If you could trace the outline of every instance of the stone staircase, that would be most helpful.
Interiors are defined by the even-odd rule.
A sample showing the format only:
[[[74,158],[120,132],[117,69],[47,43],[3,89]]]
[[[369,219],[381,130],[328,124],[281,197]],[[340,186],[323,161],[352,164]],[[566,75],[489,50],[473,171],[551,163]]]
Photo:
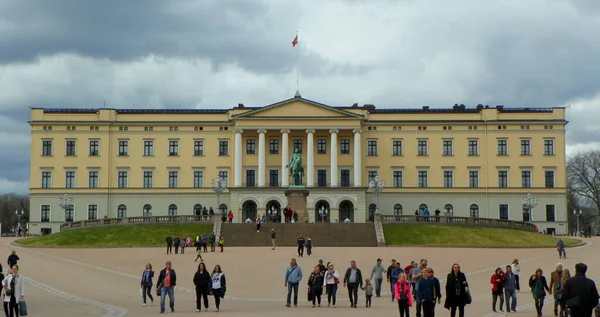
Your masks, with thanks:
[[[255,224],[226,223],[222,225],[220,233],[225,237],[225,246],[245,246],[266,247],[271,245],[270,234],[271,228],[275,228],[277,246],[296,246],[296,241],[301,233],[305,238],[310,237],[314,245],[319,246],[332,247],[336,246],[343,247],[357,246],[362,247],[367,247],[378,246],[378,244],[375,228],[373,223],[353,223],[349,224],[339,223],[295,223],[291,224],[271,223],[262,224],[261,231],[257,233]]]

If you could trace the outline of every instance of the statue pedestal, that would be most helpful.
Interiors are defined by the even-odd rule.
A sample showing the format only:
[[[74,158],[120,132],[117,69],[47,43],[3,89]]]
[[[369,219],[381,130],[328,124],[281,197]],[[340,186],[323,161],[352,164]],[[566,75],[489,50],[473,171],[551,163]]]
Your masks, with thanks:
[[[301,186],[290,186],[285,192],[287,199],[287,206],[294,210],[298,214],[300,223],[306,222],[308,220],[307,203],[307,197],[309,194],[308,190]]]

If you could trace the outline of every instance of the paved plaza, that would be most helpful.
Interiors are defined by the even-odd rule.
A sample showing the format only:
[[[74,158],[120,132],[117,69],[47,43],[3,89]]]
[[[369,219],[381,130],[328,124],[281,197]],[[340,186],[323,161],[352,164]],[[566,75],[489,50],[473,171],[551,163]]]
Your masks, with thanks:
[[[522,288],[518,296],[519,311],[511,316],[531,316],[535,314],[527,282],[528,277],[540,266],[547,277],[559,261],[555,249],[502,249],[399,247],[373,248],[320,248],[316,245],[313,256],[297,259],[305,275],[301,285],[299,307],[285,308],[284,273],[291,257],[296,257],[295,248],[277,248],[274,252],[268,248],[226,248],[224,253],[209,253],[202,256],[210,270],[216,264],[220,264],[227,278],[227,295],[221,306],[221,312],[203,312],[199,314],[225,314],[229,316],[273,316],[292,312],[296,316],[306,316],[326,313],[332,316],[363,316],[367,313],[385,314],[385,316],[398,316],[397,304],[389,298],[389,284],[385,283],[386,296],[374,299],[372,308],[364,308],[364,296],[360,293],[358,310],[350,308],[345,288],[338,290],[338,308],[313,308],[306,301],[306,283],[309,273],[319,259],[334,263],[337,269],[344,272],[351,260],[356,260],[364,275],[370,275],[370,270],[378,257],[383,257],[386,268],[392,258],[399,260],[404,268],[410,260],[426,258],[444,287],[446,277],[453,263],[458,262],[466,274],[471,288],[474,303],[466,307],[468,316],[505,316],[491,313],[491,285],[488,280],[496,267],[508,265],[514,258],[520,259]],[[194,261],[196,248],[188,248],[185,255],[166,255],[164,248],[80,249],[57,249],[23,248],[10,245],[11,240],[3,239],[1,255],[7,256],[13,248],[19,254],[21,273],[27,278],[26,297],[31,316],[150,316],[159,314],[159,302],[155,299],[154,305],[142,307],[139,287],[141,274],[147,262],[153,263],[155,273],[154,283],[166,260],[171,260],[178,277],[176,292],[176,316],[196,316],[192,279],[198,263]],[[593,279],[600,278],[600,240],[593,238],[586,240],[588,245],[568,250],[568,259],[560,261],[574,273],[574,264],[579,261],[589,265],[588,276]],[[437,316],[448,316],[449,312],[439,304],[436,311]],[[552,316],[552,307],[549,303],[544,307],[544,316]],[[410,314],[414,317],[414,307]]]

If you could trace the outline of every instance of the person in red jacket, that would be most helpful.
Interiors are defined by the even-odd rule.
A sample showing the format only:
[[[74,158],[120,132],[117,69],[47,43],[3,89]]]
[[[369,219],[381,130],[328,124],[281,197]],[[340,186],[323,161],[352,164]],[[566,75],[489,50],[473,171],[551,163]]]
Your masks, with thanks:
[[[411,270],[414,268],[418,267],[418,263],[416,261],[412,261],[411,264],[410,264],[404,268],[404,271],[407,276],[409,275]]]
[[[499,308],[503,313],[504,297],[504,293],[503,289],[504,287],[504,283],[506,280],[506,276],[501,267],[498,267],[495,271],[495,273],[491,276],[490,281],[492,285],[492,292],[493,300],[492,307],[494,312],[496,312],[496,304],[499,297],[500,299],[500,303]]]

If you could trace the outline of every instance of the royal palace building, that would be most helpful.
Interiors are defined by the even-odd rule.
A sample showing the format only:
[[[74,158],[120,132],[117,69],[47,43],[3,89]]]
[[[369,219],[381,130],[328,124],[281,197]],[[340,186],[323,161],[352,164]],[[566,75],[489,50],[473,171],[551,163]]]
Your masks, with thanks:
[[[447,109],[380,109],[373,105],[331,106],[305,99],[297,95],[293,98],[262,107],[248,107],[240,104],[231,109],[66,109],[32,108],[31,113],[30,233],[36,234],[45,229],[56,233],[64,222],[106,218],[198,214],[205,206],[217,212],[232,210],[235,223],[280,210],[287,205],[299,212],[302,221],[363,222],[371,220],[378,207],[381,214],[412,215],[417,211],[429,210],[432,215],[439,209],[441,216],[493,218],[532,222],[549,233],[565,234],[567,229],[565,153],[565,108],[514,108],[480,105],[468,108],[461,104]],[[295,152],[301,155],[304,173],[300,186],[295,186],[287,165]],[[305,201],[295,206],[289,199],[289,191],[304,191]],[[65,194],[72,198],[72,204],[58,203]],[[381,191],[369,187],[376,178]]]

